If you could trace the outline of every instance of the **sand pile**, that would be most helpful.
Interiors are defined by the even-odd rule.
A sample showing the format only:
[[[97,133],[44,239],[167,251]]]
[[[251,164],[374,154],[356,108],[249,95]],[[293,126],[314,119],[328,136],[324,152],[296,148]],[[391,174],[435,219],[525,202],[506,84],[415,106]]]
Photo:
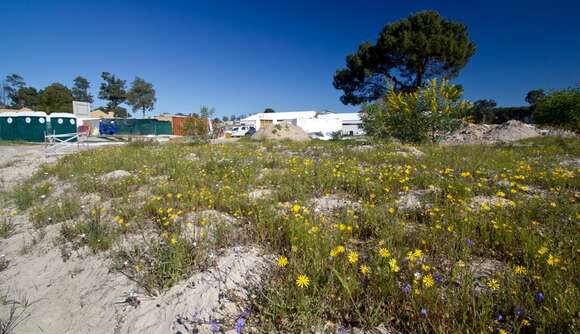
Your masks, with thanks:
[[[290,123],[279,123],[277,124],[271,124],[260,128],[251,138],[258,139],[264,139],[271,140],[275,139],[280,140],[284,140],[284,139],[296,141],[305,141],[311,139],[306,132],[300,128]]]
[[[442,142],[446,144],[486,144],[517,141],[519,140],[543,136],[544,132],[532,125],[526,124],[516,120],[511,120],[499,125],[477,124],[465,123],[458,129],[446,136]]]

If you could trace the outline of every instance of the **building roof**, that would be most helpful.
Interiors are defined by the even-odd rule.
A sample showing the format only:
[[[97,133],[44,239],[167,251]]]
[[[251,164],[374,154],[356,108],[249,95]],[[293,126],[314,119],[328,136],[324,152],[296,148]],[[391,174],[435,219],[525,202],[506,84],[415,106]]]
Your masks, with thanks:
[[[313,118],[318,113],[315,111],[293,111],[289,112],[285,112],[263,113],[259,113],[245,118],[240,121],[253,121],[262,119],[267,120],[287,120],[301,118]]]
[[[327,114],[319,115],[318,118],[325,119],[332,119],[339,118],[342,122],[354,121],[356,122],[361,121],[360,114],[358,113],[330,113],[332,114]]]

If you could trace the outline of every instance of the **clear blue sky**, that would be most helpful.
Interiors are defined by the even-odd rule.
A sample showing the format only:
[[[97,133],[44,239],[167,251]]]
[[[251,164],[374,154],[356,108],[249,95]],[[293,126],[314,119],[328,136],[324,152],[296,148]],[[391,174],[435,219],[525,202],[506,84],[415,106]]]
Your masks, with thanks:
[[[477,44],[477,53],[455,81],[464,85],[467,99],[493,98],[501,105],[521,105],[526,92],[535,88],[551,89],[572,86],[580,81],[580,1],[510,1],[428,1],[412,0],[354,1],[249,0],[167,1],[1,0],[0,5],[2,32],[0,40],[0,76],[15,73],[22,75],[30,85],[41,88],[52,82],[59,82],[70,86],[74,77],[80,74],[91,81],[93,96],[97,95],[101,71],[108,71],[130,81],[138,75],[153,83],[157,91],[158,102],[154,113],[196,112],[202,104],[215,107],[217,116],[256,113],[269,106],[278,111],[324,109],[339,111],[357,110],[339,103],[340,92],[331,85],[335,70],[344,66],[344,57],[365,40],[374,40],[383,26],[419,10],[435,9],[447,18],[461,21],[468,26],[471,39]],[[105,104],[97,100],[95,105]]]

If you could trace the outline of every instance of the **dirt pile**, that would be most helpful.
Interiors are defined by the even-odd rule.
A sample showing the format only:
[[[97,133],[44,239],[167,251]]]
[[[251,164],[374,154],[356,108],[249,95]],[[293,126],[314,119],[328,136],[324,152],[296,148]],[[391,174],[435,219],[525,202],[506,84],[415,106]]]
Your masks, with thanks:
[[[264,139],[269,140],[281,140],[306,141],[310,139],[310,138],[306,132],[300,128],[290,123],[280,123],[276,124],[271,124],[260,128],[251,138],[262,140]]]
[[[544,132],[532,125],[526,124],[515,120],[511,120],[507,122],[499,125],[478,124],[464,123],[460,128],[449,134],[441,141],[446,144],[489,144],[507,142],[511,142],[531,138],[543,136]]]

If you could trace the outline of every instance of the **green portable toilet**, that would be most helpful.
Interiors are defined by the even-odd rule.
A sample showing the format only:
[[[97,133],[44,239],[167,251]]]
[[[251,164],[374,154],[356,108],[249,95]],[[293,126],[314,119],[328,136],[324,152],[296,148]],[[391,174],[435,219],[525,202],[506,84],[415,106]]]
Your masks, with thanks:
[[[75,115],[71,113],[53,113],[49,115],[50,119],[50,133],[54,135],[59,135],[70,134],[77,135],[77,119]],[[71,138],[73,136],[65,136],[61,137],[57,137],[60,141],[64,141]],[[73,142],[77,140],[74,139],[68,141]]]
[[[18,140],[18,133],[17,129],[16,124],[17,113],[11,112],[0,113],[0,140],[11,141]]]
[[[13,112],[8,113],[0,113],[0,139],[4,140],[17,141],[42,142],[45,140],[45,136],[47,129],[46,114],[43,112]]]
[[[16,119],[17,135],[19,140],[30,142],[44,142],[47,131],[47,115],[43,112],[18,112]]]

